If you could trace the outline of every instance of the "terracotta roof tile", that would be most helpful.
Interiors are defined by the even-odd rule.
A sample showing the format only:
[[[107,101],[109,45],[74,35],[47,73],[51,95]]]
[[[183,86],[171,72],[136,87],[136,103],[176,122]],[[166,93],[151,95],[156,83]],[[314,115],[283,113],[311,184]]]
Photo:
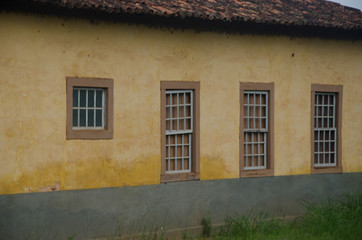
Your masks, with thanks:
[[[184,18],[185,16],[195,18],[236,23],[241,22],[251,22],[269,24],[319,26],[330,28],[351,29],[362,29],[362,13],[360,10],[343,6],[339,4],[325,0],[224,0],[180,0],[176,1],[162,0],[28,0],[28,2],[43,3],[62,8],[75,9],[97,10],[102,12],[116,14],[120,13],[125,14],[141,14],[177,18]]]

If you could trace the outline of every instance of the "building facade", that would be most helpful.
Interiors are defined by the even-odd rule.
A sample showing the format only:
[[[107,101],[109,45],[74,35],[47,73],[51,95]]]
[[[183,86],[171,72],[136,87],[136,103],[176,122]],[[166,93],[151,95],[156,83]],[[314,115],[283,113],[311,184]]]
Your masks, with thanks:
[[[208,25],[211,29],[153,24],[85,17],[78,13],[71,15],[35,13],[31,11],[17,11],[11,9],[0,14],[1,45],[0,136],[0,239],[25,239],[29,236],[39,236],[45,239],[62,239],[75,233],[90,238],[113,235],[118,229],[122,234],[131,234],[153,228],[186,228],[198,226],[202,217],[211,217],[214,223],[219,223],[227,216],[252,210],[267,210],[279,215],[296,216],[304,211],[298,201],[303,199],[312,201],[361,189],[362,172],[362,127],[360,123],[362,116],[362,55],[361,26],[342,30],[354,36],[341,37],[334,28],[334,36],[295,36],[295,31],[279,34],[237,30],[227,31],[212,30],[212,20]]]

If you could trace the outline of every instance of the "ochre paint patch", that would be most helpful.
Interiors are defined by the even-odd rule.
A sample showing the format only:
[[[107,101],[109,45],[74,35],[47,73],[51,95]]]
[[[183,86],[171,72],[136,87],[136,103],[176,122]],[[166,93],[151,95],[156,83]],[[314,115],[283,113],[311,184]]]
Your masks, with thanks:
[[[142,157],[130,160],[128,164],[122,165],[118,163],[114,163],[111,159],[101,159],[85,161],[77,161],[66,164],[61,163],[55,164],[38,166],[32,171],[22,172],[18,178],[14,179],[9,175],[2,176],[0,179],[0,194],[10,194],[28,192],[40,192],[79,189],[84,189],[110,187],[129,186],[155,184],[160,183],[160,166],[159,162],[160,156],[154,156],[152,157]]]
[[[74,161],[70,162],[65,169],[64,189],[77,189],[98,188],[109,187],[130,186],[154,184],[160,183],[160,155],[149,157],[145,156],[130,160],[125,160],[120,163],[117,161],[110,159],[94,159]]]
[[[64,176],[64,165],[61,163],[55,163],[48,165],[44,165],[35,167],[35,169],[31,171],[27,170],[17,170],[22,172],[18,173],[18,177],[14,178],[11,174],[2,176],[0,179],[0,194],[10,194],[28,192],[42,192],[47,191],[66,190],[62,188]]]
[[[226,161],[220,157],[215,157],[209,156],[203,157],[202,155],[201,159],[200,168],[200,176],[201,180],[221,179],[234,178],[235,178],[235,174],[233,174],[232,170],[228,168],[225,164]]]

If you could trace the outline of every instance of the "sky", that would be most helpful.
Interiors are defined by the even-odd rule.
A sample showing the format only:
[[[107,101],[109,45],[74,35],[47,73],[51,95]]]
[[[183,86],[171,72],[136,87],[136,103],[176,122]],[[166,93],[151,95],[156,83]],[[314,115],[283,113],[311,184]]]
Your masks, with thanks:
[[[342,5],[351,7],[356,8],[362,10],[362,0],[328,0],[330,1],[340,3]]]

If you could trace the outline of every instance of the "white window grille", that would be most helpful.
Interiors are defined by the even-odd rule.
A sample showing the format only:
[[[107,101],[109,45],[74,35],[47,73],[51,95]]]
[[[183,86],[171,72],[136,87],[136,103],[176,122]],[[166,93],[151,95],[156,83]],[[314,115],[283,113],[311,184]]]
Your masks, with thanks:
[[[268,131],[268,91],[244,91],[244,140],[244,169],[248,170],[267,169],[267,159]]]
[[[192,150],[193,118],[193,90],[167,90],[166,93],[166,161],[166,173],[180,173],[191,172],[192,154]]]
[[[314,127],[314,167],[323,167],[336,166],[337,162],[337,140],[336,117],[336,93],[315,92],[315,104]]]
[[[82,88],[74,87],[73,90],[73,129],[104,129],[105,125],[105,111],[106,107],[105,100],[105,90],[101,88]]]

